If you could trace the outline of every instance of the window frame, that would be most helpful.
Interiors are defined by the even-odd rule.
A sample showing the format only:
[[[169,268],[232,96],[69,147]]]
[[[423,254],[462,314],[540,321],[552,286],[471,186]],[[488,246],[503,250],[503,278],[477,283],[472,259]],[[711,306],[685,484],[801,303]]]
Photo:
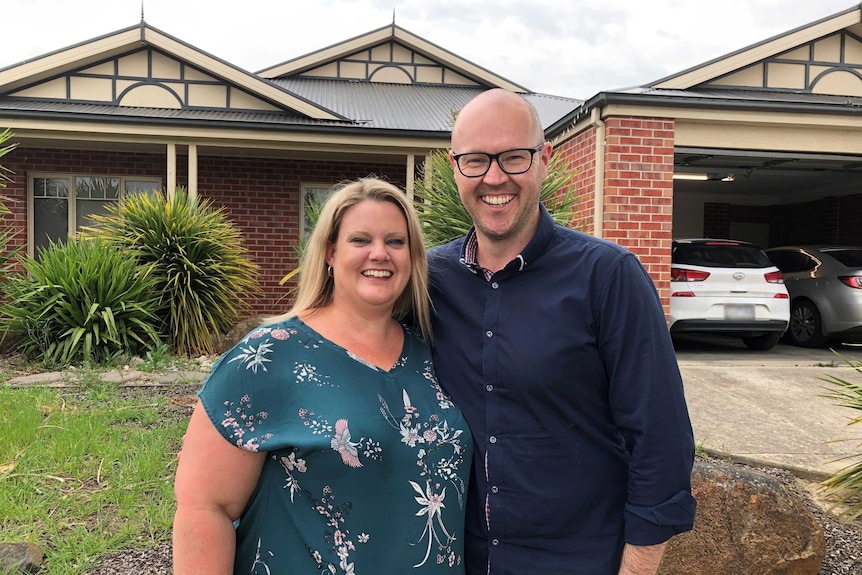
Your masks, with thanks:
[[[333,192],[336,184],[332,183],[310,182],[300,182],[299,213],[299,225],[298,238],[302,241],[308,241],[311,233],[311,229],[307,229],[306,218],[306,196],[307,192],[312,192],[318,199],[322,199],[324,203]]]
[[[117,200],[109,199],[107,201],[118,201],[124,197],[127,182],[143,182],[155,184],[155,189],[163,190],[163,179],[159,176],[122,175],[114,173],[106,174],[98,174],[75,172],[35,171],[27,174],[27,255],[35,258],[35,235],[36,217],[35,208],[36,204],[35,179],[66,180],[68,193],[65,199],[67,203],[66,217],[68,233],[66,237],[73,237],[78,233],[77,216],[77,178],[101,178],[108,179],[115,178],[119,180]]]

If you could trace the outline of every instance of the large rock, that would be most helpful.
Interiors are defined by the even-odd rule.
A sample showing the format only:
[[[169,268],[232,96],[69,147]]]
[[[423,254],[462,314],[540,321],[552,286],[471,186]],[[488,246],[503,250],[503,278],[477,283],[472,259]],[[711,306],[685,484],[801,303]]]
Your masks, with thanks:
[[[44,557],[42,551],[34,544],[27,542],[11,542],[9,543],[0,543],[0,574],[36,573],[41,565]]]
[[[826,550],[823,530],[799,496],[792,493],[779,481],[767,475],[735,466],[696,461],[692,477],[692,491],[698,503],[694,529],[690,532],[676,536],[670,542],[658,573],[662,575],[817,575]]]

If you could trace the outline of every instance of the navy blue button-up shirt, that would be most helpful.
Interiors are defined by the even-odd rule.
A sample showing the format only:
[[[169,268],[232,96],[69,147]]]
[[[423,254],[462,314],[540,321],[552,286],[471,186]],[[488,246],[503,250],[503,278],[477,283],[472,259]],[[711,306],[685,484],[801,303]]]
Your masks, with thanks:
[[[556,225],[544,207],[535,237],[516,259],[498,273],[486,273],[475,265],[475,244],[463,238],[428,253],[432,295],[435,367],[440,383],[464,413],[475,439],[474,463],[467,503],[466,558],[468,575],[496,575],[551,574],[616,575],[624,542],[651,546],[692,528],[696,505],[689,488],[695,447],[681,380],[664,313],[651,278],[634,255],[615,244]]]

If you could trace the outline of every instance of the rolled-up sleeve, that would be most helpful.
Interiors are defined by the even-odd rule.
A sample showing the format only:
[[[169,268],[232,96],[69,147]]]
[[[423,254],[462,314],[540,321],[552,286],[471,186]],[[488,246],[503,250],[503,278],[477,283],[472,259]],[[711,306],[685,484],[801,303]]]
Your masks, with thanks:
[[[598,307],[599,345],[609,377],[609,402],[613,419],[623,437],[628,455],[628,493],[625,508],[625,542],[635,545],[652,545],[662,543],[674,535],[692,529],[697,504],[691,493],[691,474],[694,458],[694,439],[684,395],[684,388],[662,306],[651,278],[634,256],[630,254],[623,258],[606,285]]]

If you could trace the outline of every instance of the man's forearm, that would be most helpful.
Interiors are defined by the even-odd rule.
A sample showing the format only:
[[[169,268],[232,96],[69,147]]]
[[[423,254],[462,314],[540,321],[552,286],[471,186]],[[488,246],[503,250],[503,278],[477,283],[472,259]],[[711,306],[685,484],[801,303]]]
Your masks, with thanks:
[[[646,546],[638,546],[627,544],[624,547],[619,575],[655,575],[657,571],[667,544],[663,543],[658,545]]]

